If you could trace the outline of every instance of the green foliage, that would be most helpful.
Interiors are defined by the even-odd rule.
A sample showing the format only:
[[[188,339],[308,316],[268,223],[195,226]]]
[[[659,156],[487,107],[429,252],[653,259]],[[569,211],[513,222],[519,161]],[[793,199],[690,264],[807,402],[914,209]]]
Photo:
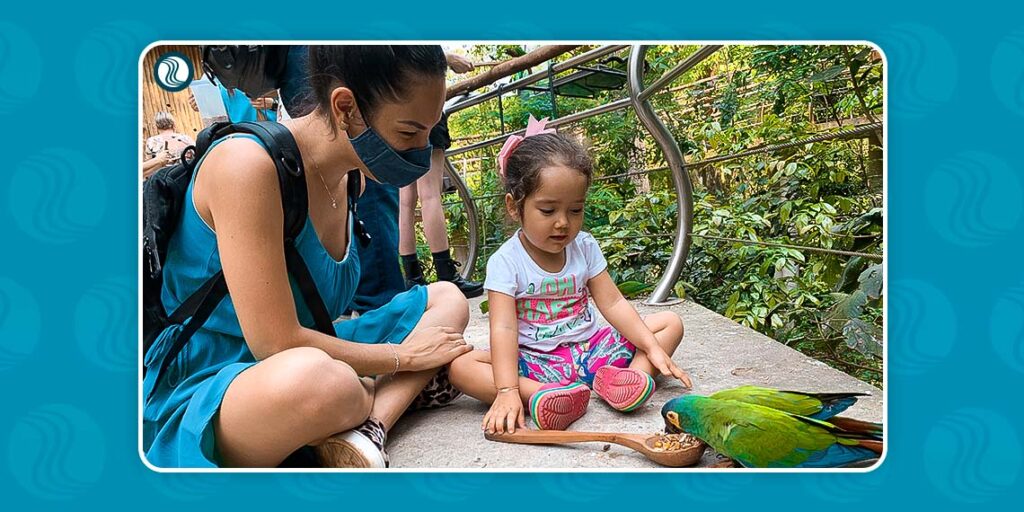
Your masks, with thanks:
[[[652,289],[652,285],[650,285],[635,281],[628,281],[617,284],[618,288],[625,298],[632,299],[639,297],[642,294]]]
[[[868,186],[869,146],[859,139],[815,143],[689,169],[695,187],[692,248],[675,292],[874,384],[881,384],[882,271],[878,259],[730,241],[719,238],[882,254],[881,192]],[[691,163],[768,144],[787,142],[820,133],[825,122],[845,127],[854,119],[882,117],[882,72],[869,47],[815,46],[727,46],[674,81],[672,92],[653,95],[651,101]],[[585,228],[599,240],[611,275],[628,297],[647,293],[662,274],[672,252],[678,207],[669,172],[654,171],[642,176],[617,176],[632,171],[667,167],[662,153],[629,109],[587,119],[565,130],[583,139],[594,157],[597,179],[591,187],[585,212]],[[518,227],[506,215],[493,159],[499,148],[493,146],[461,155],[468,185],[476,196],[496,196],[478,200],[483,248],[476,270],[482,274],[487,257]],[[454,136],[478,136],[466,144],[499,134],[502,124],[494,101],[455,115],[450,122]],[[505,132],[525,127],[527,115],[550,116],[550,96],[543,92],[505,95],[502,102]],[[650,82],[688,56],[697,47],[655,46],[647,53]],[[557,97],[557,111],[562,116],[620,98],[625,92],[607,90],[594,99]],[[460,204],[446,206],[452,237],[465,236],[465,214]],[[497,56],[503,49],[481,46],[482,55]]]

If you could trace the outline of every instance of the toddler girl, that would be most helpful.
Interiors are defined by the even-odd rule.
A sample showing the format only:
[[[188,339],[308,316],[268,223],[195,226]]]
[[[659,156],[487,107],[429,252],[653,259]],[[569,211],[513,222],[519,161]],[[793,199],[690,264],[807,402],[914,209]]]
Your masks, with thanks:
[[[506,192],[506,210],[522,227],[489,258],[484,288],[488,291],[491,350],[469,352],[451,363],[451,382],[468,395],[493,404],[482,422],[487,432],[514,432],[516,426],[525,428],[523,407],[529,407],[531,419],[541,429],[563,430],[585,413],[592,390],[617,411],[633,411],[649,398],[655,387],[652,372],[676,377],[689,388],[691,379],[670,358],[684,336],[680,316],[667,311],[642,318],[618,290],[606,269],[607,264],[594,237],[581,231],[586,193],[592,177],[592,159],[578,143],[555,133],[531,117],[524,137],[511,136],[497,157]],[[595,305],[611,325],[601,326],[594,315]]]

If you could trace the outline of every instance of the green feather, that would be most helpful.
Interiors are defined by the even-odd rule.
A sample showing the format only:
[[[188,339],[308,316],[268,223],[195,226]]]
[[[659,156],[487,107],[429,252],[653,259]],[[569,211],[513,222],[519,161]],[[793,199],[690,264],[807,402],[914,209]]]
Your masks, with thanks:
[[[848,441],[842,438],[842,431],[827,423],[763,406],[730,400],[722,400],[694,395],[687,395],[669,401],[663,409],[663,414],[673,411],[678,415],[680,428],[702,439],[719,452],[749,467],[796,467],[806,462],[813,456],[823,453],[836,443],[852,446],[859,442],[854,439]]]
[[[842,407],[831,412],[825,410],[833,408],[833,402],[853,398],[849,403],[855,402],[855,397],[865,395],[861,393],[811,393],[796,391],[788,391],[748,385],[731,389],[721,390],[709,396],[712,398],[722,400],[731,400],[768,407],[782,411],[804,416],[816,416],[826,411],[828,417],[847,407]]]
[[[731,400],[763,406],[795,414],[808,416],[817,413],[821,408],[821,401],[808,394],[784,391],[748,385],[716,392],[709,397],[719,400]]]

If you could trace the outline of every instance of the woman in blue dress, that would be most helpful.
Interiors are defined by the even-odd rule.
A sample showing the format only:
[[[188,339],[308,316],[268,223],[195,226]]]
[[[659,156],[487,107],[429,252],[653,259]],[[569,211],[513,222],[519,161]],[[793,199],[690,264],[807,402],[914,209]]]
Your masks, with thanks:
[[[143,447],[147,461],[158,467],[276,467],[303,447],[313,447],[324,466],[386,467],[385,434],[442,366],[471,349],[461,335],[468,321],[468,304],[451,282],[412,288],[377,310],[335,324],[337,338],[314,330],[311,316],[286,269],[282,236],[283,216],[277,173],[271,157],[256,139],[241,135],[220,140],[197,165],[179,224],[168,247],[161,300],[170,312],[211,276],[222,269],[230,293],[162,374],[157,371],[181,326],[165,329],[145,356],[147,371],[143,387]],[[357,168],[364,177],[401,186],[414,181],[429,168],[429,130],[441,118],[446,60],[440,46],[375,46],[311,46],[309,68],[317,106],[311,114],[284,123],[294,136],[302,156],[308,194],[308,219],[295,242],[330,313],[337,316],[349,305],[359,279],[359,258],[347,202],[347,171]]]

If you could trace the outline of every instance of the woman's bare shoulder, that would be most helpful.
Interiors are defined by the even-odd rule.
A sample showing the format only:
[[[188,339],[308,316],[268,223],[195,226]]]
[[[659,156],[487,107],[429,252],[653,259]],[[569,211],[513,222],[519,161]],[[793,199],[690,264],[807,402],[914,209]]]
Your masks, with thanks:
[[[267,213],[254,216],[250,221],[273,224],[270,218],[281,219],[281,214],[272,215],[281,204],[280,188],[276,170],[271,158],[261,144],[249,138],[234,138],[220,142],[210,150],[199,169],[193,193],[196,208],[206,221],[218,224],[217,217],[231,218],[240,215],[251,216],[252,212]]]
[[[277,175],[274,163],[264,147],[254,140],[242,137],[233,137],[219,143],[211,149],[204,160],[200,170],[200,175],[205,181],[223,192],[244,192],[275,191],[279,188]]]

